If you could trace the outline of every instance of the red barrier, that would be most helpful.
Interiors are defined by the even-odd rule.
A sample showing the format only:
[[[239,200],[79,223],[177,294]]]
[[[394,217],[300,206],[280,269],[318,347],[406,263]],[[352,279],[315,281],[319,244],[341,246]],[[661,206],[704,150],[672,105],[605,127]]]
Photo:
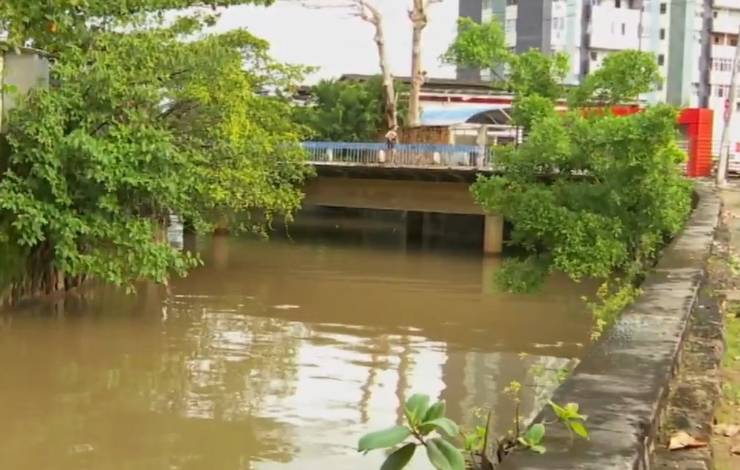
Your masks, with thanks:
[[[689,157],[687,165],[687,175],[690,177],[706,177],[711,176],[712,168],[712,144],[713,122],[713,110],[705,108],[688,108],[681,111],[679,116],[678,123],[684,126],[688,140],[688,153]]]

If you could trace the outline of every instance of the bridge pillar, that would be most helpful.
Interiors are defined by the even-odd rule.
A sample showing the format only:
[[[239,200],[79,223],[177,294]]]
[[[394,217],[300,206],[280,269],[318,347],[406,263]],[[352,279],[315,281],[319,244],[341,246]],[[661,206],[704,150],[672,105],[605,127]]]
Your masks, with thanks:
[[[484,218],[484,253],[488,255],[496,255],[501,254],[503,249],[504,227],[504,220],[502,216],[496,215],[486,215]]]

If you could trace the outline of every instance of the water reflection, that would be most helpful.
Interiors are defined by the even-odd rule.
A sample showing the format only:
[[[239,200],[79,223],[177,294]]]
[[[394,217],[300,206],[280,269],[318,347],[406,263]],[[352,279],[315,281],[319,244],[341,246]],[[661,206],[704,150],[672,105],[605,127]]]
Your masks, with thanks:
[[[447,255],[351,245],[248,241],[220,238],[198,241],[207,265],[167,289],[145,284],[134,297],[110,289],[92,288],[67,300],[63,312],[48,303],[33,303],[2,317],[0,347],[4,373],[0,378],[0,416],[6,433],[0,449],[4,469],[170,469],[377,468],[383,454],[360,457],[353,448],[363,432],[401,421],[400,402],[418,390],[448,400],[453,417],[471,424],[473,408],[492,405],[496,411],[496,429],[508,429],[512,409],[499,392],[513,379],[525,383],[523,409],[530,414],[542,402],[548,374],[582,351],[578,344],[586,341],[588,320],[578,299],[581,288],[556,277],[539,297],[499,295],[487,287],[492,262],[463,252]]]

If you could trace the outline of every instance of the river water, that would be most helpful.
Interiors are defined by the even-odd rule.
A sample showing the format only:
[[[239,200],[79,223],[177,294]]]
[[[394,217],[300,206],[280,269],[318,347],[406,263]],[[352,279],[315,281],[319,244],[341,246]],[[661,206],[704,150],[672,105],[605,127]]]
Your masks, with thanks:
[[[196,242],[206,265],[168,288],[142,284],[135,296],[104,287],[91,287],[66,299],[30,303],[0,316],[0,421],[4,433],[0,443],[0,469],[120,470],[201,469],[378,469],[383,453],[356,454],[356,441],[363,433],[392,425],[400,420],[399,402],[417,391],[447,400],[450,417],[472,426],[476,409],[494,409],[494,429],[507,430],[512,420],[512,403],[500,392],[512,380],[523,382],[523,413],[530,417],[557,383],[555,372],[572,358],[579,358],[588,339],[589,319],[580,297],[588,288],[554,276],[537,296],[504,295],[492,288],[491,277],[500,261],[482,258],[476,249],[409,248],[394,223],[348,229],[321,222],[322,230],[267,242],[221,237]],[[418,458],[414,468],[426,468]]]

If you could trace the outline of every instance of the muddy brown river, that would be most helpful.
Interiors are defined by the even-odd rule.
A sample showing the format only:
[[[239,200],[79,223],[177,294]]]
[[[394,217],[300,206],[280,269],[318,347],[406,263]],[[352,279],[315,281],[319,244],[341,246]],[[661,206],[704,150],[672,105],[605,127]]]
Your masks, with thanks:
[[[371,234],[359,222],[349,231],[332,222],[329,229],[306,235],[262,241],[221,237],[197,240],[197,248],[206,262],[187,278],[174,281],[169,289],[141,284],[135,296],[105,287],[89,287],[68,299],[28,303],[0,316],[0,424],[0,469],[126,470],[377,469],[384,458],[381,451],[362,456],[354,449],[361,434],[401,422],[400,402],[417,391],[447,400],[449,416],[471,427],[476,421],[475,410],[493,409],[495,430],[508,430],[512,421],[512,405],[501,391],[512,379],[523,383],[523,412],[527,417],[541,407],[557,381],[555,372],[571,359],[582,356],[591,321],[580,298],[589,288],[554,275],[537,295],[506,295],[493,289],[491,278],[500,261],[484,258],[474,249],[451,250],[406,246],[393,223],[380,222]],[[423,459],[416,459],[413,468],[426,469]],[[328,236],[335,228],[345,236]]]

